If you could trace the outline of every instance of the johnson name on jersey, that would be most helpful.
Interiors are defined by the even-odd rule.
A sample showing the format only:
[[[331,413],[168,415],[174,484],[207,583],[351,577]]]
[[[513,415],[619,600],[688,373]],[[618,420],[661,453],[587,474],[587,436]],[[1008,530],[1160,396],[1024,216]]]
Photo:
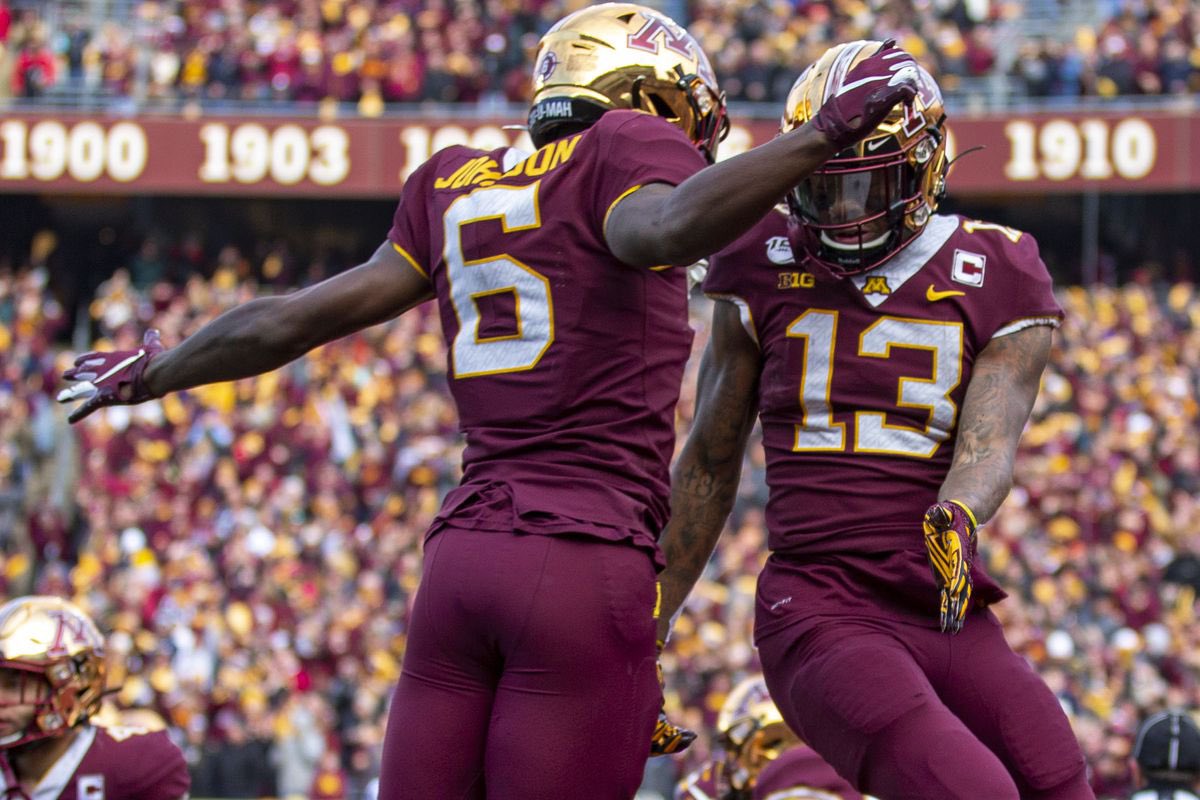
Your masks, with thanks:
[[[703,157],[677,127],[658,117],[631,111],[610,111],[585,131],[546,145],[532,154],[450,147],[436,154],[406,182],[388,238],[433,285],[448,349],[450,386],[465,437],[464,484],[446,499],[442,519],[455,515],[475,529],[514,529],[537,533],[582,532],[609,538],[641,537],[636,531],[661,528],[666,518],[668,465],[674,446],[674,410],[692,336],[687,317],[686,277],[681,269],[635,269],[610,253],[603,229],[609,213],[619,200],[646,183],[678,184],[706,165]],[[498,484],[511,496],[510,507],[491,519],[462,519],[462,512],[480,506],[477,496]],[[580,507],[595,528],[580,531]],[[652,537],[638,543],[654,548]]]

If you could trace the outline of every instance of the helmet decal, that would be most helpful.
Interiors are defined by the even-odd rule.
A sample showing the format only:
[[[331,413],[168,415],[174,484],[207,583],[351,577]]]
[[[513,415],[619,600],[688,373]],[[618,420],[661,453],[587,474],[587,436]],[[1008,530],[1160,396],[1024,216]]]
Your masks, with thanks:
[[[659,45],[660,41],[669,49],[686,58],[695,58],[695,48],[688,34],[662,18],[652,14],[646,14],[646,22],[638,32],[627,35],[627,46],[655,54],[660,52]]]
[[[543,56],[538,65],[536,71],[536,78],[543,81],[549,80],[558,66],[558,58],[554,51],[547,51]]]

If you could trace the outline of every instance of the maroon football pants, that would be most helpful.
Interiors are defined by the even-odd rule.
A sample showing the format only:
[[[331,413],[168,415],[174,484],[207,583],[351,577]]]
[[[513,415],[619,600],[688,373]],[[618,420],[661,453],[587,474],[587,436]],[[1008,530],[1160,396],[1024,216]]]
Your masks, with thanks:
[[[650,555],[631,546],[583,537],[530,535],[446,529],[426,544],[422,581],[412,610],[401,678],[392,701],[384,746],[379,800],[453,800],[484,797],[493,800],[583,797],[600,799],[632,798],[641,781],[661,697],[655,673],[655,574]]]
[[[758,644],[768,686],[787,723],[860,791],[891,800],[1017,800],[1090,800],[1093,795],[1087,783],[1084,758],[1057,698],[1021,656],[1011,650],[993,613],[971,613],[959,635],[951,636],[936,629],[896,621],[846,617],[810,620],[765,636]]]

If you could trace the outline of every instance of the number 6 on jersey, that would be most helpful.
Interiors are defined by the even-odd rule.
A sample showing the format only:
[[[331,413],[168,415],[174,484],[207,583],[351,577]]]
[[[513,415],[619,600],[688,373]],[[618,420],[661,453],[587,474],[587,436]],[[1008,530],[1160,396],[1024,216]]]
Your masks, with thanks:
[[[540,183],[519,187],[495,186],[480,189],[454,201],[444,215],[444,255],[453,306],[460,325],[451,347],[454,376],[460,378],[528,370],[534,368],[554,340],[553,306],[549,281],[534,269],[506,254],[469,261],[464,261],[461,232],[468,224],[498,219],[505,234],[535,229],[541,225],[537,194]],[[482,317],[478,302],[481,298],[511,292],[515,302],[515,333],[498,336],[480,337]]]

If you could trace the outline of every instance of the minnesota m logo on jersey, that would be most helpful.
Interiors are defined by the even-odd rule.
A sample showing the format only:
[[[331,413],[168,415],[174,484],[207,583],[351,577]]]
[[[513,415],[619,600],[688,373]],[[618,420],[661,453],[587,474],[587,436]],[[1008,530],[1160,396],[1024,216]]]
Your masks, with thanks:
[[[864,295],[876,294],[889,295],[893,292],[888,285],[886,276],[881,275],[868,277],[862,291]]]

